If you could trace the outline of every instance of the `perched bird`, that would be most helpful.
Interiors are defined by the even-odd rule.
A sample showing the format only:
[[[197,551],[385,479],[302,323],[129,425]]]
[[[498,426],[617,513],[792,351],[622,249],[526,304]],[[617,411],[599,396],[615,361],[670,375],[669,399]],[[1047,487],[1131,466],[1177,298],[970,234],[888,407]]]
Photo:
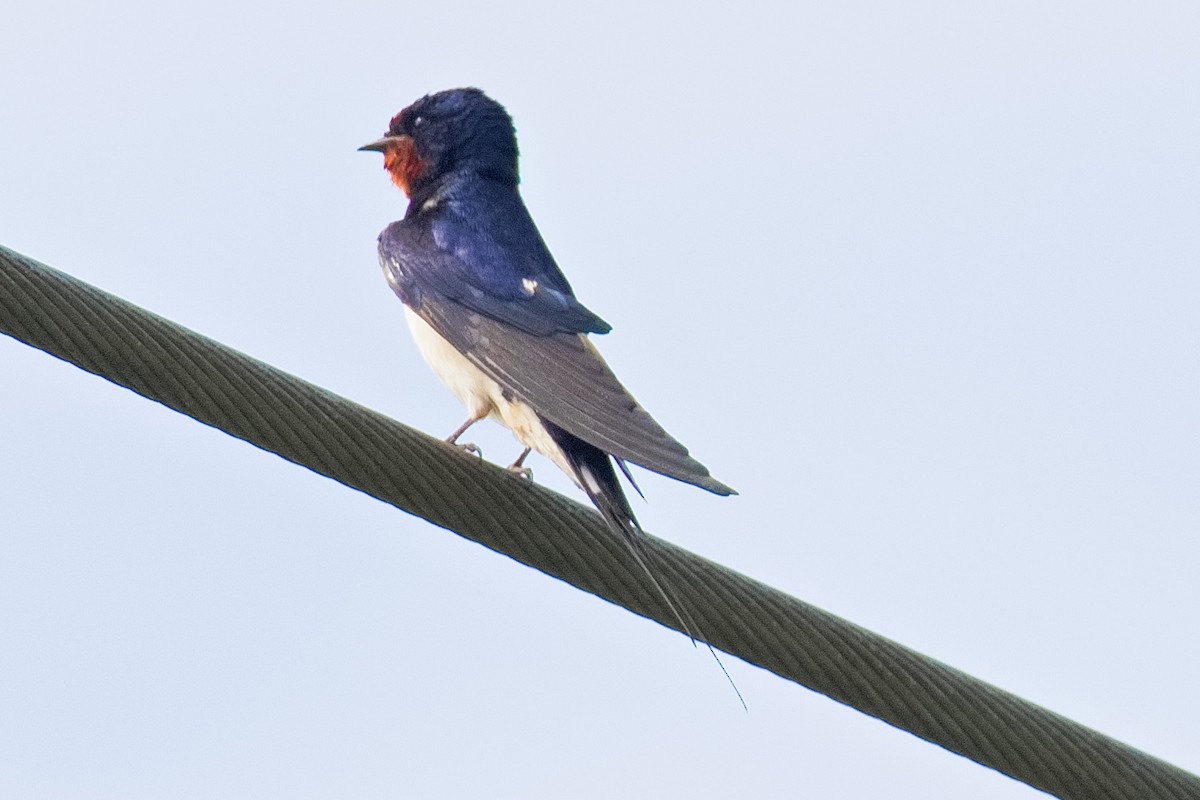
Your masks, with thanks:
[[[715,479],[639,405],[620,383],[589,340],[588,333],[606,334],[612,327],[579,302],[547,248],[518,191],[518,150],[512,119],[503,107],[476,88],[449,90],[425,96],[394,116],[384,137],[359,149],[380,152],[393,181],[410,199],[404,218],[388,226],[379,237],[379,255],[386,279],[403,302],[409,327],[426,362],[468,409],[468,420],[447,439],[453,444],[472,423],[489,416],[509,428],[527,449],[510,468],[518,471],[530,448],[548,457],[580,485],[613,529],[632,539],[642,532],[615,473],[613,461],[633,484],[626,461],[725,496],[736,492]]]

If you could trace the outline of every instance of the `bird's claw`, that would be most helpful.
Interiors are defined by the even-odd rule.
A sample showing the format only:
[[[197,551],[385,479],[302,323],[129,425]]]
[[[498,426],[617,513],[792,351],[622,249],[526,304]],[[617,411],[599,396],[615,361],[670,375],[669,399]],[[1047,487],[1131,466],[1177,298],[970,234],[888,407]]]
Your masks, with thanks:
[[[532,468],[522,466],[519,464],[515,463],[508,466],[507,470],[511,473],[530,482],[534,481]]]
[[[461,450],[465,453],[474,455],[482,459],[483,455],[482,449],[478,447],[475,443],[461,443],[453,442],[452,444],[457,448]]]
[[[526,447],[513,463],[507,467],[508,471],[531,482],[533,481],[533,472],[531,468],[524,467],[523,463],[526,458],[531,452],[531,448]]]

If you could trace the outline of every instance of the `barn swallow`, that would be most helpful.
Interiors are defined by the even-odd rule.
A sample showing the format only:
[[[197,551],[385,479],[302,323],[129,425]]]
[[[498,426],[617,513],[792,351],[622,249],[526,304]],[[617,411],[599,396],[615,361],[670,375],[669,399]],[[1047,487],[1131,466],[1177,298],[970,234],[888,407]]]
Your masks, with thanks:
[[[633,539],[642,532],[615,472],[614,462],[636,488],[627,461],[723,496],[737,493],[717,480],[643,409],[615,376],[587,336],[610,332],[611,326],[579,302],[538,231],[518,191],[518,148],[512,119],[504,108],[476,88],[449,90],[425,96],[392,117],[385,136],[359,149],[380,152],[392,180],[410,199],[404,218],[389,225],[379,236],[379,257],[387,282],[403,302],[408,324],[424,360],[468,409],[468,420],[447,439],[453,444],[476,421],[490,417],[509,428],[526,449],[511,468],[519,468],[530,448],[546,456],[584,490],[613,530]]]

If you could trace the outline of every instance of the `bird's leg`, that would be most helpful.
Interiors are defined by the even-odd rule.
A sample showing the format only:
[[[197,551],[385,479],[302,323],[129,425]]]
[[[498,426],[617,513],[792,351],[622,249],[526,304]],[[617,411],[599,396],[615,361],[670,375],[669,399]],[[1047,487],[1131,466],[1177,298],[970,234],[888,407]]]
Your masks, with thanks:
[[[526,447],[517,459],[506,468],[511,472],[521,477],[531,481],[533,480],[533,472],[531,468],[523,466],[524,459],[531,453],[531,448]]]
[[[482,418],[482,415],[473,415],[468,419],[446,439],[447,443],[454,445],[458,447],[466,452],[475,454],[482,458],[482,451],[475,443],[466,443],[460,444],[456,441],[465,431]]]

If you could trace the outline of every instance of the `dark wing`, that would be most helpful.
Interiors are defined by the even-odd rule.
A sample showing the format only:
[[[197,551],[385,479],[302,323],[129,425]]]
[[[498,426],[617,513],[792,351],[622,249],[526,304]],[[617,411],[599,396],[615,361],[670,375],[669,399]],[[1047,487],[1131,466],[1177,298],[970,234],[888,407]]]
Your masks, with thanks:
[[[612,327],[576,300],[572,290],[554,261],[518,195],[509,188],[502,192],[476,185],[466,200],[447,199],[433,209],[390,225],[380,236],[380,252],[386,274],[406,303],[415,308],[418,302],[409,302],[423,293],[431,293],[532,334],[542,335],[560,331],[607,333]]]
[[[404,302],[483,371],[533,407],[540,415],[574,436],[618,458],[725,496],[737,492],[711,477],[707,469],[657,423],[624,388],[583,333],[608,331],[610,327],[576,300],[559,272],[557,278],[542,264],[531,288],[516,276],[536,265],[537,255],[522,263],[520,253],[493,252],[496,240],[472,235],[460,223],[439,226],[439,221],[418,217],[391,224],[380,237],[380,261],[390,284]],[[515,292],[505,289],[505,281],[518,284]]]
[[[531,335],[454,303],[427,296],[416,312],[490,377],[528,403],[543,417],[586,442],[614,456],[724,496],[737,493],[711,476],[707,468],[690,456],[686,447],[669,435],[625,389],[584,334],[558,333],[543,336]]]

